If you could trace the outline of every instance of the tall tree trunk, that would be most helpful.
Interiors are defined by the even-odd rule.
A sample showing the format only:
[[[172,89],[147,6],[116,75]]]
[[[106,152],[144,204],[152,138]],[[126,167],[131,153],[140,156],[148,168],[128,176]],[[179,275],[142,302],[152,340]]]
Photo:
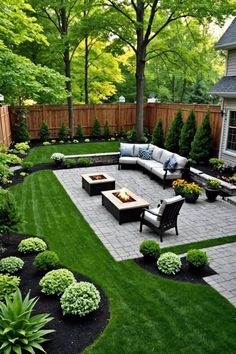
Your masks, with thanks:
[[[88,104],[88,63],[89,65],[88,60],[89,51],[88,48],[88,38],[86,35],[85,40],[85,59],[84,74],[85,72],[84,81],[84,92],[85,100],[85,104]]]

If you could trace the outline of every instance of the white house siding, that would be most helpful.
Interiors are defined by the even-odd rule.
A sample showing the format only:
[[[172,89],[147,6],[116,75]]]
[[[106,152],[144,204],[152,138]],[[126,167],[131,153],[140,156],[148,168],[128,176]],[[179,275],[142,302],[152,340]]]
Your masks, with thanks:
[[[232,166],[236,165],[236,153],[231,152],[226,150],[227,145],[227,141],[228,125],[228,111],[236,111],[236,98],[225,98],[224,100],[223,107],[226,111],[226,114],[223,119],[224,119],[222,126],[222,130],[221,147],[219,153],[219,158],[224,160],[227,164],[234,165]]]
[[[226,76],[236,76],[236,49],[233,49],[228,51],[227,61]]]

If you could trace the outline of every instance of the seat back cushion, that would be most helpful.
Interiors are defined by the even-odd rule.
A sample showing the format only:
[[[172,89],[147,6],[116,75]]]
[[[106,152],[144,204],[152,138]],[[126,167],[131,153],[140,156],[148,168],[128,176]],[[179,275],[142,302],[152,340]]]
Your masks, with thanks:
[[[139,157],[144,160],[151,160],[152,158],[152,151],[148,149],[139,148]]]
[[[120,150],[121,156],[125,156],[132,157],[134,156],[134,144],[122,143],[120,143]]]
[[[160,216],[162,216],[165,208],[166,206],[167,205],[172,204],[179,201],[183,199],[182,196],[178,195],[179,196],[175,196],[170,198],[164,199],[159,209],[158,214]]]
[[[153,150],[152,157],[152,158],[158,162],[160,162],[160,161],[163,151],[164,150],[156,146],[155,145]]]
[[[163,150],[162,154],[160,158],[160,163],[161,161],[163,165],[168,158],[172,158],[174,154],[173,153],[168,151],[168,150],[163,149]]]
[[[134,152],[133,156],[134,156],[138,157],[139,155],[139,150],[140,148],[147,149],[148,149],[149,145],[150,144],[134,144]]]
[[[174,154],[174,158],[176,159],[177,164],[176,168],[180,169],[185,167],[185,164],[186,166],[188,160],[186,160],[188,159],[177,154]]]

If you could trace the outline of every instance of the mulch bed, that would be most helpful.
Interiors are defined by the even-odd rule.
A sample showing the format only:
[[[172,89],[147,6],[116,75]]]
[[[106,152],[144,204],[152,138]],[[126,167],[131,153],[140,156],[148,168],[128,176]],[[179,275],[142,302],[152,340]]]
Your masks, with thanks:
[[[201,270],[195,271],[189,267],[187,260],[186,262],[186,257],[182,257],[181,259],[182,265],[180,272],[179,272],[175,275],[167,275],[159,271],[156,264],[156,261],[147,260],[143,257],[140,258],[136,259],[135,260],[136,264],[140,265],[139,266],[157,276],[159,276],[166,279],[178,281],[183,282],[188,282],[205,285],[207,284],[203,278],[204,277],[210,276],[218,273],[215,272],[215,271],[208,266],[205,267]]]
[[[48,354],[65,354],[65,352],[72,354],[77,354],[83,351],[88,346],[94,342],[99,336],[109,322],[110,315],[109,310],[108,300],[101,288],[95,284],[99,291],[101,296],[100,306],[98,310],[83,318],[72,316],[63,316],[60,306],[59,297],[45,295],[40,292],[39,281],[45,273],[39,271],[32,265],[35,255],[23,255],[17,251],[17,245],[22,239],[33,235],[20,235],[11,233],[9,237],[4,237],[4,245],[5,249],[4,253],[0,254],[1,258],[9,256],[17,256],[23,259],[25,263],[23,269],[19,274],[21,279],[20,288],[23,294],[26,295],[30,289],[30,297],[40,297],[35,307],[35,313],[50,313],[54,318],[47,326],[47,328],[51,328],[57,331],[48,336],[51,340],[42,345]],[[74,272],[74,275],[77,281],[87,281],[92,282],[88,278]]]
[[[221,171],[213,170],[211,166],[209,165],[192,165],[192,167],[193,167],[200,170],[204,173],[216,178],[228,177],[232,177],[232,176],[234,172],[232,171]]]

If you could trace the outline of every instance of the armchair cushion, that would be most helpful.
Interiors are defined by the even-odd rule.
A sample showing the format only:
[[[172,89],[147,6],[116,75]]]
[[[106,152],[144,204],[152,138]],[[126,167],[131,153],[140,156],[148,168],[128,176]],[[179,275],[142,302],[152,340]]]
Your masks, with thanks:
[[[156,227],[159,227],[160,225],[160,217],[162,217],[158,215],[159,213],[159,209],[161,208],[155,208],[150,210],[152,211],[150,212],[146,210],[145,209],[144,215],[144,219],[148,221],[153,224],[155,224]]]

